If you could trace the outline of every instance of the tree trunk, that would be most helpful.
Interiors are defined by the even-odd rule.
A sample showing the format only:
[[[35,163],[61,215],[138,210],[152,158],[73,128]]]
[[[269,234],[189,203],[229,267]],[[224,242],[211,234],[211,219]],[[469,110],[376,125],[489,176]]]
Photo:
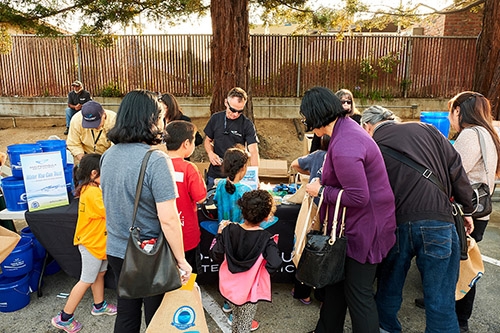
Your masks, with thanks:
[[[497,0],[486,0],[484,7],[483,27],[478,42],[476,61],[475,77],[473,89],[481,93],[489,99],[492,105],[493,119],[500,119],[500,19],[500,2]]]
[[[237,86],[243,88],[247,93],[249,97],[245,113],[253,122],[253,112],[251,99],[250,82],[250,47],[248,0],[211,0],[210,8],[212,25],[212,42],[211,46],[212,58],[212,72],[213,78],[212,99],[210,107],[211,114],[225,109],[224,102],[228,92],[232,88]]]

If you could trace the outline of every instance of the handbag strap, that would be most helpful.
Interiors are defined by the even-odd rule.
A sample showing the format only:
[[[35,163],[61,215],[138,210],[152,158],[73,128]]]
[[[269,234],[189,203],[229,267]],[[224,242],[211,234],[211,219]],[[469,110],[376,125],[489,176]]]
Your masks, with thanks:
[[[388,146],[380,145],[379,147],[382,152],[388,155],[414,169],[418,172],[425,178],[433,183],[442,191],[447,195],[444,187],[435,174],[429,169],[425,167],[399,152]]]
[[[487,160],[485,144],[484,138],[480,131],[477,127],[472,127],[473,130],[477,133],[479,140],[481,153],[483,160],[485,171],[488,176]]]
[[[152,149],[148,150],[144,157],[142,162],[137,184],[134,205],[134,209],[133,214],[132,225],[130,229],[131,230],[134,228],[139,202],[142,191],[143,183],[145,175],[145,173],[148,161],[150,157],[154,150]]]
[[[340,204],[342,195],[344,191],[345,190],[341,189],[338,194],[337,196],[334,213],[332,224],[332,228],[331,233],[330,242],[335,242],[336,238],[336,230],[337,228],[340,209]],[[341,220],[342,220],[340,229],[339,233],[339,237],[341,237],[343,233],[345,224],[345,207],[343,207],[343,210]],[[328,215],[328,211],[327,210],[325,220]]]
[[[323,202],[323,196],[324,194],[322,193],[319,199],[319,201],[317,207],[316,213],[314,217],[312,217],[313,220],[311,224],[311,230],[312,228],[314,223],[320,213],[320,209]],[[308,214],[307,218],[309,219],[311,218],[311,214],[314,202],[314,198],[312,197],[311,196],[311,201],[309,207]],[[308,225],[309,220],[307,220],[306,223]],[[306,194],[307,196],[307,193]]]

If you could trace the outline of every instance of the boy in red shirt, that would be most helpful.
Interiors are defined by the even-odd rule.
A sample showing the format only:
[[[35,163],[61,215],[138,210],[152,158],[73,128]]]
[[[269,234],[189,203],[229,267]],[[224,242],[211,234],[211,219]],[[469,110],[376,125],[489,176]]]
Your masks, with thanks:
[[[194,139],[195,141],[196,128],[192,123],[185,121],[179,120],[170,122],[167,126],[165,140],[169,156],[171,157],[175,172],[175,179],[177,186],[179,196],[176,200],[177,208],[182,226],[184,247],[186,260],[193,268],[193,273],[197,273],[200,254],[199,246],[201,234],[198,221],[197,212],[197,203],[202,203],[206,198],[207,192],[205,183],[196,165],[184,159],[192,155],[195,148]]]

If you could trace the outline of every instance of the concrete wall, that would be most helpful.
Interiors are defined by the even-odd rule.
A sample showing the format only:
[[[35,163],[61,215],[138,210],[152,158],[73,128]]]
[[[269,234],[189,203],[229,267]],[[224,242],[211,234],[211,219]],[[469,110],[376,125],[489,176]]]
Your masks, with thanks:
[[[31,122],[34,120],[22,118],[35,118],[38,126],[64,126],[64,118],[67,98],[30,98],[0,97],[0,128],[22,126],[23,121]],[[356,100],[357,106],[361,111],[368,106],[378,104],[390,109],[403,119],[418,119],[421,111],[447,111],[447,99],[394,99],[392,100],[373,101],[367,100]],[[254,114],[256,118],[290,119],[299,117],[300,98],[253,98]],[[210,98],[199,98],[179,97],[178,100],[185,114],[192,118],[210,117]],[[120,98],[108,98],[96,97],[95,100],[102,104],[105,109],[117,111],[120,102]]]

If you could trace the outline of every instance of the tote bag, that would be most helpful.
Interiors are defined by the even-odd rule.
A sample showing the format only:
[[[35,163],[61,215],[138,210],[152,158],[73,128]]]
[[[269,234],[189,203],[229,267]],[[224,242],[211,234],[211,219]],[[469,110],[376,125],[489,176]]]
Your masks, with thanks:
[[[306,239],[307,234],[312,230],[319,230],[321,226],[318,220],[319,216],[319,210],[318,206],[314,202],[314,198],[306,193],[305,193],[299,213],[297,219],[295,229],[295,239],[294,248],[292,254],[292,260],[297,268],[304,248],[305,247]],[[322,201],[322,196],[320,199],[320,204]]]

